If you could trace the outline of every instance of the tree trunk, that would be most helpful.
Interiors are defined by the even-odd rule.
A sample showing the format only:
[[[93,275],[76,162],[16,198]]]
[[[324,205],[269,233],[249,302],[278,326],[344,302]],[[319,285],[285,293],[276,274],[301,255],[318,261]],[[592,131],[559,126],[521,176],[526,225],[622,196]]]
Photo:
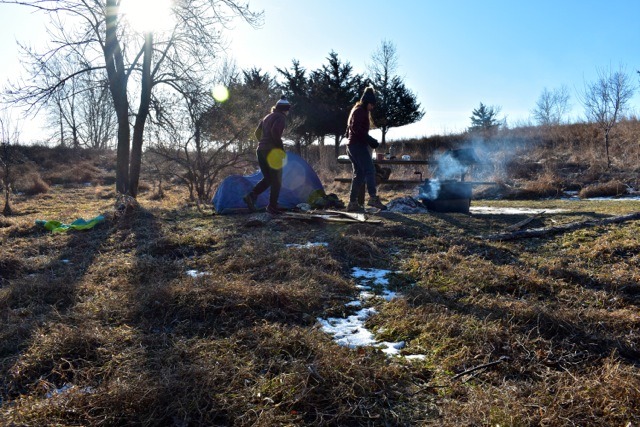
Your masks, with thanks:
[[[129,194],[136,199],[137,195],[141,167],[143,138],[144,126],[149,113],[149,108],[151,97],[152,82],[151,77],[151,67],[152,53],[153,37],[152,33],[147,33],[145,36],[143,67],[141,86],[141,95],[138,113],[135,120],[129,170]]]
[[[117,36],[118,4],[117,0],[107,0],[106,9],[106,36],[104,52],[105,62],[109,83],[109,89],[112,95],[118,123],[117,144],[116,185],[116,191],[121,194],[128,194],[129,188],[130,131],[128,113],[129,104],[126,90],[127,82],[127,75],[124,66],[123,54]]]
[[[74,127],[73,125],[72,129],[73,149],[78,150],[80,146],[80,144],[78,134],[78,129],[76,125],[74,123]]]
[[[200,120],[196,121],[195,128],[195,133],[194,137],[195,141],[195,155],[194,178],[195,191],[198,200],[205,200],[205,174],[206,172],[203,167],[203,153],[201,137],[201,129],[202,125]]]
[[[605,132],[605,146],[607,165],[607,169],[609,169],[611,165],[610,157],[609,152],[609,132],[608,128]]]
[[[10,188],[8,176],[9,172],[6,172],[5,175],[6,177],[4,181],[5,203],[3,211],[3,216],[8,216],[12,214],[12,210],[10,206]]]
[[[7,192],[6,194],[5,205],[3,210],[3,214],[4,216],[8,216],[12,215],[13,212],[11,206],[10,208],[9,196]]]
[[[384,127],[381,127],[382,136],[380,146],[381,144],[382,150],[386,152],[386,135],[388,131],[388,127],[382,126]]]
[[[340,135],[335,135],[335,156],[336,160],[337,158],[340,154],[340,143],[341,139]]]
[[[63,147],[64,147],[65,143],[64,142],[64,125],[63,121],[62,114],[60,114],[60,146]]]

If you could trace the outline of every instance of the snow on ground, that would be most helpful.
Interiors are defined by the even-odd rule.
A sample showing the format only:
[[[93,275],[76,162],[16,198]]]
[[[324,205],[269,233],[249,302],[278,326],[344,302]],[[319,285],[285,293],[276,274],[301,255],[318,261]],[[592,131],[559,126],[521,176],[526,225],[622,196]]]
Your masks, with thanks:
[[[196,270],[188,270],[187,269],[186,274],[191,277],[196,278],[207,275],[208,275],[212,274],[208,272],[200,272]]]
[[[347,303],[347,307],[359,307],[359,310],[345,318],[331,318],[325,319],[319,318],[318,321],[325,332],[333,336],[335,341],[340,345],[355,348],[365,346],[371,346],[379,348],[389,356],[399,356],[401,351],[406,345],[405,341],[393,342],[378,342],[371,331],[365,327],[366,320],[378,312],[371,305],[376,296],[388,301],[398,297],[396,293],[387,289],[389,281],[386,277],[392,271],[379,269],[364,269],[356,267],[352,269],[352,275],[357,282],[357,288],[361,290],[358,299]],[[424,359],[424,355],[405,356],[412,360]],[[375,291],[372,286],[382,290]]]
[[[527,215],[533,215],[538,214],[543,212],[549,214],[554,213],[558,213],[567,212],[567,209],[544,209],[522,208],[488,207],[490,206],[470,206],[470,214],[501,214],[514,215],[518,214]]]
[[[291,248],[307,249],[315,247],[327,247],[329,243],[321,242],[308,242],[305,244],[287,244],[286,247]]]

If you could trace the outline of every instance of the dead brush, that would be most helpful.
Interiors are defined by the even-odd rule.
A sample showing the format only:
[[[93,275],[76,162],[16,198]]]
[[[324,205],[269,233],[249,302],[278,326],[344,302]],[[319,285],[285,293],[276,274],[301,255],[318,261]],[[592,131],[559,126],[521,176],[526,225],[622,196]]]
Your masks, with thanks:
[[[509,198],[525,199],[537,199],[542,198],[557,197],[562,194],[563,189],[562,186],[562,182],[554,173],[544,173],[535,180],[525,182],[523,186],[513,191],[509,196]]]
[[[88,161],[84,161],[68,166],[62,167],[58,166],[56,169],[50,170],[44,174],[44,179],[51,184],[64,185],[74,185],[90,183],[97,183],[101,173],[101,170]]]
[[[15,191],[26,194],[30,196],[38,194],[47,193],[50,189],[49,185],[45,182],[38,172],[34,171],[23,175],[15,182],[14,187]]]
[[[578,194],[580,198],[609,197],[615,197],[623,195],[628,192],[628,187],[623,183],[619,181],[614,180],[606,183],[598,183],[589,185],[581,189]]]

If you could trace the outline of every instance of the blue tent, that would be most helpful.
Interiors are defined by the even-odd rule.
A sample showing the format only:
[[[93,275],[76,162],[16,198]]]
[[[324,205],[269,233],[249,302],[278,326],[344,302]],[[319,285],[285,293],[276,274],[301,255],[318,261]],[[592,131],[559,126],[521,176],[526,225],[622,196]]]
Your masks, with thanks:
[[[283,182],[278,202],[279,207],[289,209],[294,207],[301,203],[310,203],[314,198],[325,195],[322,184],[316,173],[306,161],[294,153],[287,152],[283,172]],[[262,179],[262,173],[260,171],[248,176],[232,175],[224,179],[218,188],[212,202],[217,213],[222,214],[245,213],[249,211],[242,198]],[[259,196],[256,203],[258,209],[266,208],[269,200],[270,188]]]

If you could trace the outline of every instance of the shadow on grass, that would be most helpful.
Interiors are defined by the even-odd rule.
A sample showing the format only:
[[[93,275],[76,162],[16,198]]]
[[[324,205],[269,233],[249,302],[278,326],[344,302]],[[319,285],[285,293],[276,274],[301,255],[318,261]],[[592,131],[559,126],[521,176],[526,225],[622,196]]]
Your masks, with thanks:
[[[36,255],[31,265],[25,259],[14,259],[13,267],[14,271],[3,271],[2,289],[4,293],[0,302],[0,308],[3,313],[4,320],[0,350],[0,389],[4,390],[8,395],[15,396],[26,391],[31,377],[21,377],[14,381],[15,377],[10,373],[29,347],[36,345],[40,337],[34,335],[36,330],[47,325],[54,325],[63,317],[69,314],[77,300],[78,285],[83,279],[88,269],[103,249],[105,243],[113,231],[108,221],[89,230],[81,231],[70,230],[65,234],[47,236],[51,233],[36,225],[18,232],[10,233],[10,237],[26,239],[31,243],[16,249],[21,257]],[[50,373],[43,371],[30,374],[43,380],[50,378]],[[37,263],[40,256],[48,256],[47,261],[42,264]]]
[[[417,306],[435,304],[445,307],[450,311],[465,316],[472,316],[479,321],[492,320],[504,323],[504,328],[515,331],[534,343],[538,337],[549,343],[550,347],[569,354],[578,352],[590,360],[607,358],[614,352],[628,363],[637,366],[640,355],[637,343],[624,337],[629,333],[625,328],[634,325],[632,317],[626,324],[621,324],[615,319],[607,319],[605,309],[587,311],[589,307],[566,305],[566,286],[602,290],[627,302],[637,302],[637,288],[628,283],[615,290],[587,275],[571,270],[554,271],[552,279],[564,280],[563,286],[554,285],[548,281],[549,272],[537,266],[533,266],[524,261],[513,251],[480,243],[468,247],[469,253],[482,254],[485,261],[497,267],[510,266],[520,270],[520,274],[501,276],[499,268],[493,269],[490,280],[484,283],[482,278],[478,276],[478,286],[473,294],[464,287],[451,291],[426,288],[424,285],[413,290],[407,299]],[[486,306],[476,301],[491,301]],[[529,273],[533,275],[531,279],[527,279]],[[606,320],[614,320],[609,325]],[[600,314],[605,316],[598,320]]]

